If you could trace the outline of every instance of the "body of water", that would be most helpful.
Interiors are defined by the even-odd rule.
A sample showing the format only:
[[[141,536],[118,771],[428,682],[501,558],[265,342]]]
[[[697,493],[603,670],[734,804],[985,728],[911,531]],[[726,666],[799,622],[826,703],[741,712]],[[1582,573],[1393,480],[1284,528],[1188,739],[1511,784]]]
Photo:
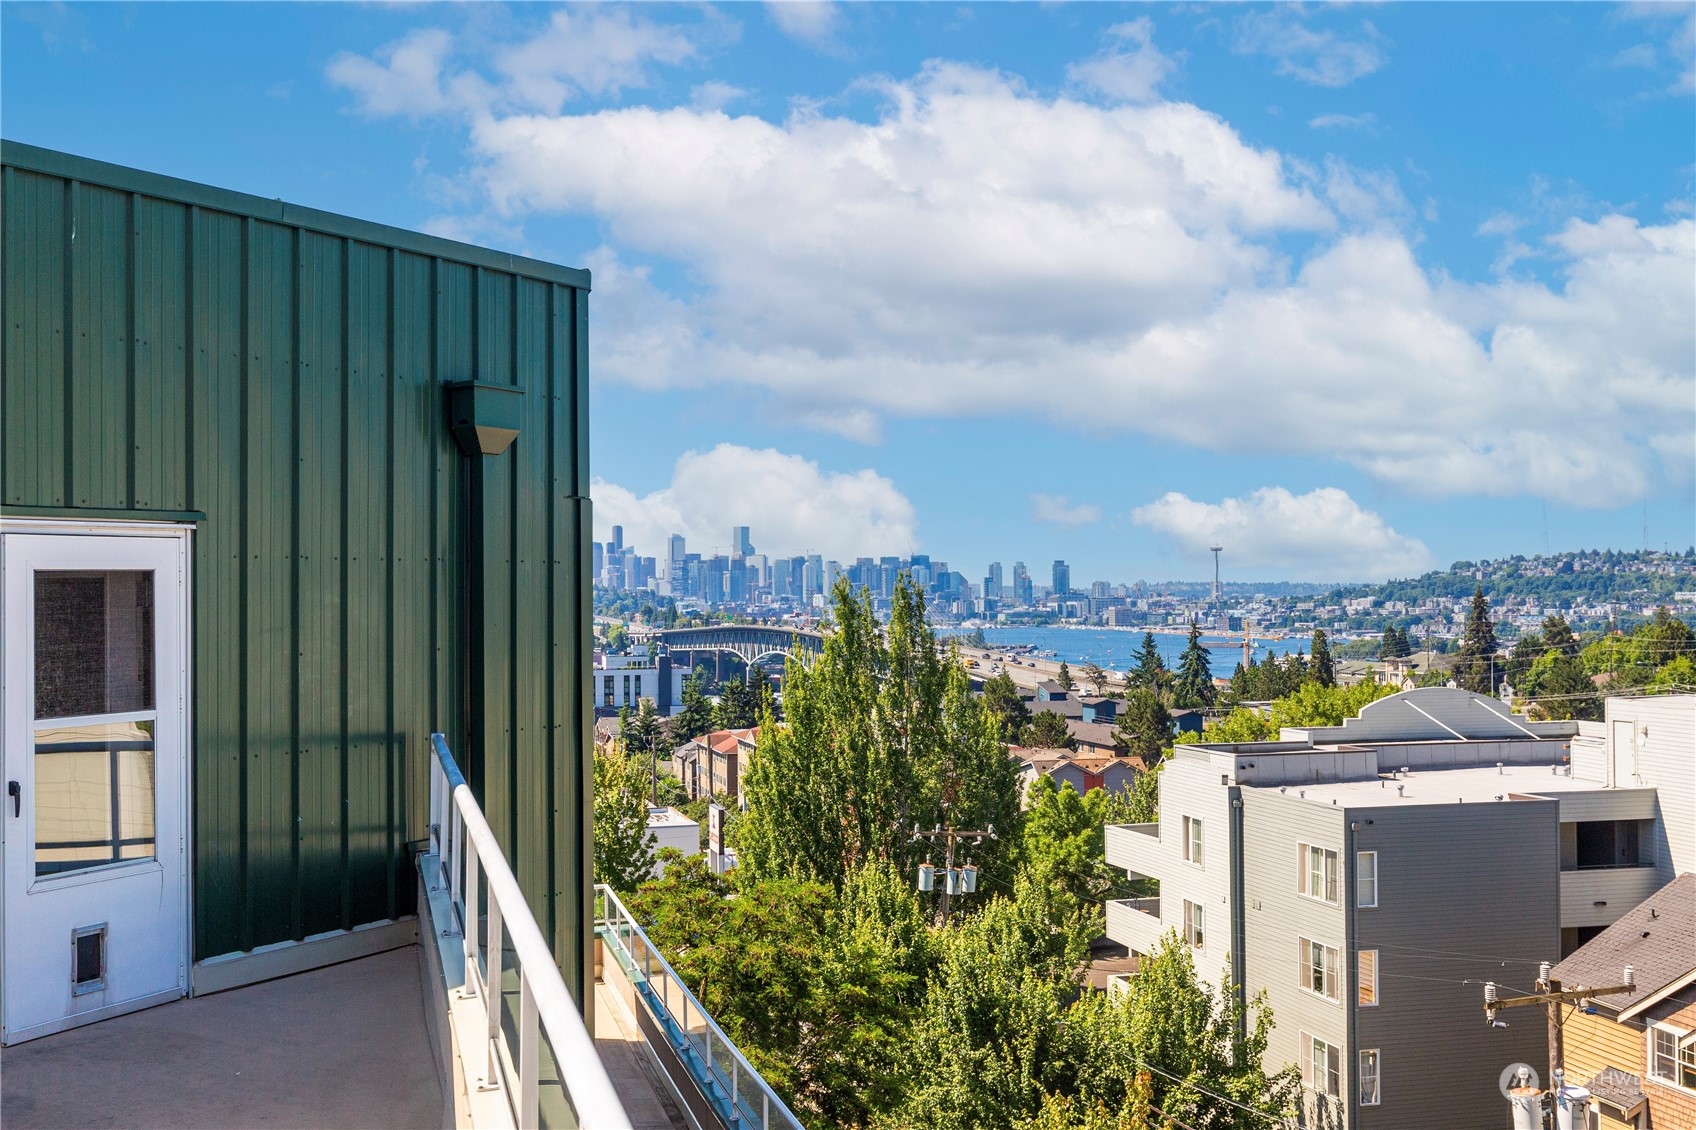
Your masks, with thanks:
[[[1066,661],[1074,670],[1091,661],[1106,669],[1122,671],[1131,666],[1147,628],[1038,627],[985,628],[983,635],[991,647],[1029,645],[1043,652],[1054,652],[1053,659]],[[1230,676],[1242,658],[1241,637],[1203,634],[1200,641],[1211,653],[1213,675]],[[1258,660],[1269,654],[1284,654],[1306,649],[1311,639],[1307,636],[1295,636],[1282,640],[1253,641],[1253,656]],[[1168,668],[1175,668],[1187,642],[1187,633],[1156,633],[1155,638],[1160,653]]]

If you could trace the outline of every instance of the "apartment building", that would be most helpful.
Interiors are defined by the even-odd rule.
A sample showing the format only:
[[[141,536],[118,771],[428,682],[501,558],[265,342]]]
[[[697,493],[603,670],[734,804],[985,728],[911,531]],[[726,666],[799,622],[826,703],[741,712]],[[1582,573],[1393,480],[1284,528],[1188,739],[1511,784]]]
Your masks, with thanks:
[[[669,717],[681,706],[683,685],[688,672],[686,667],[674,665],[665,645],[635,645],[627,655],[596,653],[592,678],[592,691],[596,708],[601,710],[638,709],[643,698],[653,700],[661,717]]]
[[[1529,985],[1540,962],[1558,960],[1687,867],[1691,830],[1690,779],[1696,766],[1696,696],[1612,700],[1605,725],[1529,722],[1496,700],[1450,688],[1422,688],[1377,701],[1341,726],[1284,731],[1276,742],[1178,747],[1161,772],[1159,822],[1108,828],[1107,861],[1159,884],[1158,896],[1107,904],[1107,934],[1140,953],[1174,929],[1195,948],[1200,971],[1230,979],[1245,1000],[1263,992],[1276,1021],[1268,1050],[1269,1066],[1300,1065],[1310,1118],[1364,1130],[1430,1124],[1430,1083],[1439,1078],[1456,1109],[1486,1113],[1501,1103],[1497,1076],[1508,1064],[1546,1062],[1542,1025],[1489,1029],[1480,1014],[1482,980]]]

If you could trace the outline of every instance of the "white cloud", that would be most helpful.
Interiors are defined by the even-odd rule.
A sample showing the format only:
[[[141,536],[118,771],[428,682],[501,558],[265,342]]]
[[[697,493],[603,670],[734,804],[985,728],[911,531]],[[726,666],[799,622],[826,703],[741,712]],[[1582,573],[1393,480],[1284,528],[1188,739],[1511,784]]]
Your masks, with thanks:
[[[1095,57],[1067,66],[1067,78],[1073,83],[1119,101],[1144,102],[1156,97],[1158,87],[1175,68],[1175,62],[1155,48],[1152,41],[1153,22],[1146,16],[1110,27],[1105,34],[1110,43]]]
[[[772,0],[766,4],[766,10],[772,20],[784,34],[801,42],[816,46],[828,45],[833,39],[841,21],[841,12],[836,4],[825,0]]]
[[[1420,540],[1400,534],[1375,513],[1362,508],[1347,492],[1337,488],[1320,488],[1299,496],[1282,487],[1263,487],[1242,498],[1226,498],[1215,504],[1194,500],[1176,491],[1131,512],[1135,523],[1169,536],[1187,556],[1204,561],[1211,545],[1223,545],[1225,559],[1236,569],[1273,569],[1296,580],[1379,580],[1420,574],[1434,565],[1430,552]]]
[[[696,57],[696,46],[678,25],[656,23],[622,6],[588,5],[555,9],[544,32],[500,54],[495,64],[506,80],[507,90],[517,103],[557,114],[565,102],[584,94],[600,97],[646,84],[651,64],[679,64]]]
[[[731,384],[761,390],[781,418],[871,442],[885,417],[1020,416],[1101,434],[1144,432],[1223,451],[1337,457],[1407,491],[1436,494],[1538,495],[1581,505],[1615,506],[1694,473],[1689,436],[1696,431],[1696,223],[1682,216],[1657,227],[1617,215],[1559,226],[1554,240],[1508,230],[1501,279],[1472,285],[1422,267],[1404,231],[1412,212],[1395,177],[1333,160],[1316,169],[1249,145],[1224,121],[1190,104],[1099,105],[1037,95],[1010,75],[936,62],[909,80],[886,82],[887,108],[869,121],[805,107],[779,123],[707,108],[624,108],[565,114],[488,112],[471,120],[474,172],[489,225],[521,224],[533,212],[589,214],[603,224],[609,246],[595,255],[594,375],[651,389]],[[641,263],[665,260],[689,278],[688,291],[657,287]],[[1504,274],[1533,248],[1549,284]],[[1279,242],[1293,232],[1312,248],[1291,262]]]
[[[373,116],[403,115],[417,117],[444,112],[455,105],[442,86],[444,63],[454,41],[447,31],[436,28],[418,29],[376,51],[376,60],[347,53],[337,54],[326,67],[326,74],[332,84],[349,89],[358,99],[360,111]]]
[[[1280,6],[1271,10],[1247,13],[1239,21],[1233,49],[1240,54],[1263,54],[1277,61],[1277,73],[1325,87],[1341,87],[1379,69],[1386,61],[1381,37],[1370,23],[1363,22],[1353,36],[1310,27],[1299,6]]]
[[[1031,515],[1033,520],[1067,529],[1071,529],[1099,522],[1101,515],[1099,507],[1089,504],[1072,504],[1066,496],[1034,493],[1030,496],[1032,504]]]
[[[728,552],[731,526],[748,524],[757,552],[770,555],[815,553],[845,561],[864,554],[905,554],[919,547],[915,507],[891,480],[869,469],[849,473],[827,472],[801,456],[722,443],[708,452],[687,452],[678,459],[668,487],[643,495],[597,477],[592,484],[595,538],[606,540],[613,525],[623,525],[625,541],[647,555],[662,555],[669,534],[683,534],[692,552]]]
[[[713,110],[722,110],[734,103],[748,97],[749,92],[745,89],[725,82],[714,80],[694,86],[691,90],[690,106],[698,109]]]
[[[1370,111],[1354,115],[1336,113],[1322,114],[1309,119],[1308,126],[1315,129],[1369,129],[1377,125],[1376,115]]]

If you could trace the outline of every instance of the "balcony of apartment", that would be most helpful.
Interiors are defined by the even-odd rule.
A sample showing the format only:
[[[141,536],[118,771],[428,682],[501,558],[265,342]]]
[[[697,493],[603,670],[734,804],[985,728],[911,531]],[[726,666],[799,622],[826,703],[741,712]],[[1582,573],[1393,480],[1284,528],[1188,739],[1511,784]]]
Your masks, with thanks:
[[[1159,823],[1108,825],[1105,829],[1105,859],[1110,866],[1124,869],[1134,877],[1154,878],[1154,856],[1159,838]]]
[[[1105,934],[1113,941],[1125,946],[1135,954],[1148,954],[1154,952],[1157,944],[1168,928],[1162,922],[1160,916],[1160,899],[1156,897],[1108,900],[1105,905]]]
[[[37,1127],[587,1127],[596,1130],[801,1130],[798,1121],[712,1020],[612,892],[601,887],[596,898],[594,1031],[587,1027],[492,834],[439,734],[431,787],[431,849],[419,857],[419,913],[414,943],[247,987],[190,998],[6,1048],[0,1119],[9,1130]]]
[[[1659,889],[1661,881],[1653,861],[1652,837],[1655,825],[1652,819],[1566,821],[1561,824],[1560,925],[1564,930],[1607,926]]]

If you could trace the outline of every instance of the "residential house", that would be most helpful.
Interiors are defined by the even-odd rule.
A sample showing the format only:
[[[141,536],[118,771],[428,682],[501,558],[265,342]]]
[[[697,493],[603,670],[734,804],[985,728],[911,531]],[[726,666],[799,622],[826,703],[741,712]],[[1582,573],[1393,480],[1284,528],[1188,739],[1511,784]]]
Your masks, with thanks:
[[[1664,1130],[1675,1127],[1696,1127],[1696,873],[1685,873],[1650,896],[1554,967],[1552,974],[1566,988],[1620,985],[1625,967],[1631,966],[1636,992],[1595,997],[1566,1015],[1562,1034],[1566,1082],[1588,1090],[1592,1126],[1600,1130]]]
[[[1021,797],[1025,796],[1039,775],[1047,776],[1058,786],[1069,783],[1080,795],[1094,788],[1128,792],[1143,766],[1140,758],[1086,753],[1066,749],[1014,747],[1009,747],[1009,755],[1018,761],[1021,780]]]

